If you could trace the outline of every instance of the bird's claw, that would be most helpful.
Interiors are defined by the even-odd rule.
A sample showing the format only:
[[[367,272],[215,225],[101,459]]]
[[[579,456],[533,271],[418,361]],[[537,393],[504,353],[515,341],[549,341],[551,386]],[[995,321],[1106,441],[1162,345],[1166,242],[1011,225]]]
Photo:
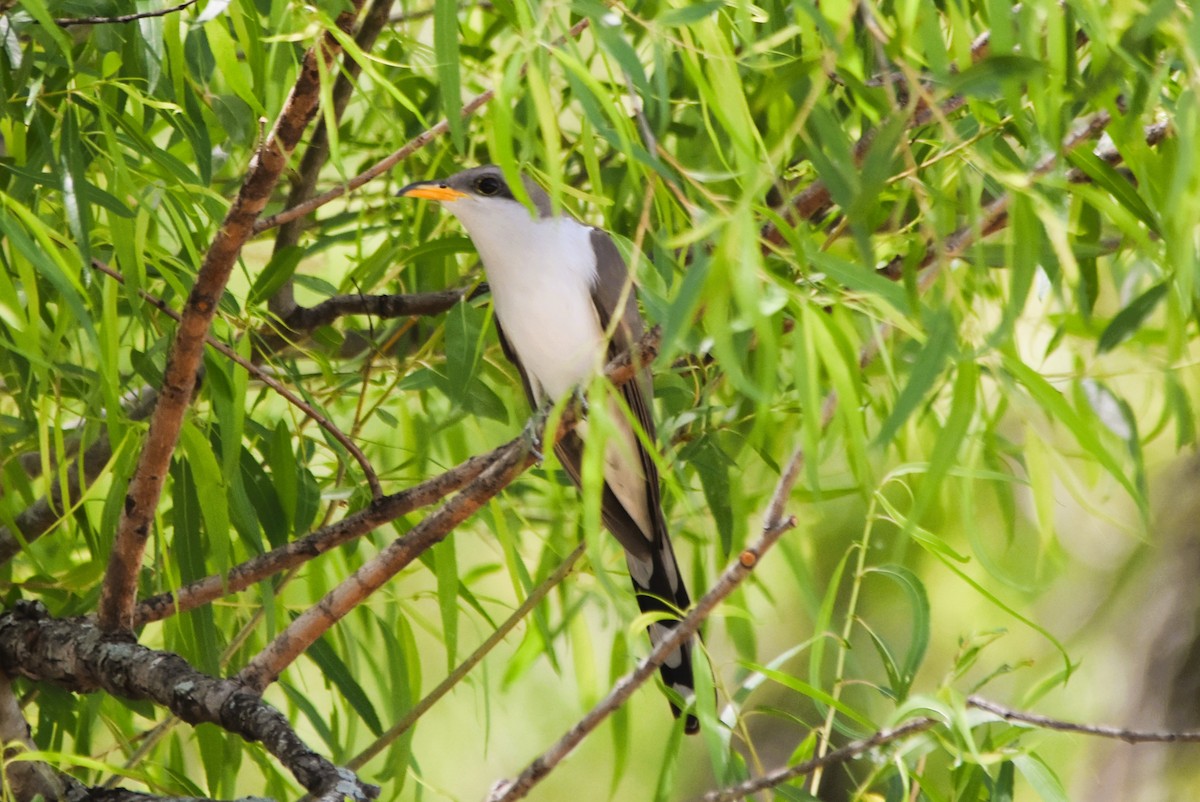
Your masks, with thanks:
[[[529,449],[529,453],[534,457],[536,464],[541,465],[544,459],[542,448],[543,443],[542,439],[541,426],[542,422],[535,419],[528,422],[524,428],[522,435],[526,442]]]

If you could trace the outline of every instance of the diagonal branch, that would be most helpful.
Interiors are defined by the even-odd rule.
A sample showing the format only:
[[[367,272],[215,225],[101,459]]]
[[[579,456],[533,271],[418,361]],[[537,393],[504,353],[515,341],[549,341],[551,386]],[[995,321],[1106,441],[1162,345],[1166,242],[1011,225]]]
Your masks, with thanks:
[[[796,523],[794,517],[784,517],[781,501],[789,496],[802,466],[802,452],[797,451],[778,482],[771,499],[760,539],[740,553],[736,561],[728,567],[708,591],[651,651],[638,667],[618,680],[607,695],[556,742],[527,766],[516,779],[498,781],[487,797],[486,802],[510,802],[523,798],[613,712],[622,705],[657,672],[659,668],[682,643],[693,635],[718,605],[733,592],[758,564],[764,554]]]
[[[137,627],[192,609],[226,595],[238,592],[260,581],[300,565],[340,545],[365,534],[416,509],[433,503],[473,481],[513,446],[511,442],[486,454],[475,456],[434,478],[406,490],[374,499],[367,507],[284,545],[239,564],[224,575],[214,575],[193,582],[174,592],[163,593],[143,600],[135,607],[134,622]]]
[[[151,701],[166,708],[181,719],[193,724],[212,723],[249,741],[258,741],[287,768],[301,785],[319,798],[350,798],[358,802],[376,798],[380,789],[359,780],[351,771],[337,767],[305,745],[291,727],[284,715],[234,680],[218,679],[197,671],[181,656],[148,648],[104,632],[87,619],[52,619],[40,603],[22,603],[0,617],[0,671],[55,685],[74,692],[85,693],[101,690],[123,698]]]
[[[243,668],[237,677],[243,685],[260,693],[315,641],[368,596],[406,567],[422,553],[445,538],[456,526],[474,513],[536,460],[531,437],[521,437],[504,446],[499,457],[457,495],[403,536],[395,540],[298,617]]]
[[[813,773],[818,770],[850,761],[873,749],[914,735],[934,727],[939,721],[931,717],[918,717],[894,728],[881,730],[866,738],[854,741],[824,755],[807,760],[794,766],[771,772],[733,787],[710,792],[703,797],[703,802],[732,802],[758,792],[775,788],[793,779]]]
[[[139,461],[127,493],[103,586],[99,607],[99,625],[106,631],[129,630],[142,559],[170,463],[194,389],[205,340],[236,259],[254,229],[254,223],[265,206],[293,149],[316,111],[319,98],[321,71],[329,66],[339,49],[335,38],[327,32],[306,54],[298,77],[271,132],[251,161],[247,177],[208,251],[186,303],[167,361],[161,391]],[[353,22],[353,14],[345,12],[339,15],[336,24],[348,31]],[[364,0],[353,0],[356,12]]]
[[[254,227],[255,234],[307,215],[324,205],[360,187],[390,170],[413,153],[421,149],[434,139],[449,132],[449,119],[443,119],[380,161],[343,184],[286,210],[259,220]],[[464,104],[460,113],[464,119],[468,118],[494,98],[495,90],[489,89]],[[589,18],[584,17],[552,43],[550,47],[556,47],[579,36],[590,24]],[[527,71],[527,65],[523,65],[520,71],[522,77]]]

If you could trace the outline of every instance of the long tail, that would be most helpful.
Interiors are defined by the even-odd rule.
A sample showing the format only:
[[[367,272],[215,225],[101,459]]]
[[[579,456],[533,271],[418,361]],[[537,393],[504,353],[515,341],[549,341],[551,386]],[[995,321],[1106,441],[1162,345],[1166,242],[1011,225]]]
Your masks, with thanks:
[[[674,616],[690,607],[690,599],[668,537],[661,537],[657,548],[651,550],[650,559],[640,559],[627,551],[627,562],[641,612],[664,612]],[[671,653],[660,667],[660,674],[664,684],[678,694],[686,702],[695,696],[695,687],[692,656],[695,638],[689,638],[677,649]],[[672,618],[649,624],[648,631],[651,642],[655,646],[675,628],[677,622]],[[685,731],[690,734],[699,731],[699,720],[693,715],[688,715],[685,724]],[[683,711],[672,701],[671,706],[673,714],[678,718]]]

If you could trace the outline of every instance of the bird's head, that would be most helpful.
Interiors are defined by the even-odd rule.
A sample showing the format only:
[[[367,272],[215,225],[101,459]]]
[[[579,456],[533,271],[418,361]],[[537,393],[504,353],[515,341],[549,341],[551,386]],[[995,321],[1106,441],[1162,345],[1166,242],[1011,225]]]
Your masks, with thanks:
[[[501,169],[494,165],[486,165],[463,171],[441,180],[415,182],[404,187],[397,193],[399,197],[428,199],[437,201],[458,218],[472,235],[487,229],[519,225],[521,219],[529,220],[531,213],[514,195]],[[522,176],[525,192],[534,205],[535,218],[547,218],[553,215],[549,196],[540,186],[527,177]]]

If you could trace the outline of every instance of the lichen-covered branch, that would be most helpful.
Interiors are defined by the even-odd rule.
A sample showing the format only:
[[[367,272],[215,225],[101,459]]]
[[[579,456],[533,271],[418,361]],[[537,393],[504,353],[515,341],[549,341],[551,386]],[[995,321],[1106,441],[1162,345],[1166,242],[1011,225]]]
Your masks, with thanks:
[[[125,699],[153,701],[190,724],[212,723],[249,741],[258,741],[288,769],[303,787],[319,798],[332,791],[363,802],[377,797],[379,789],[361,781],[351,772],[334,765],[304,744],[281,713],[236,681],[211,677],[198,671],[179,655],[147,648],[119,635],[107,634],[88,619],[52,619],[39,603],[21,603],[12,611],[0,615],[0,671],[42,682],[50,682],[72,692],[86,693],[102,690]]]

